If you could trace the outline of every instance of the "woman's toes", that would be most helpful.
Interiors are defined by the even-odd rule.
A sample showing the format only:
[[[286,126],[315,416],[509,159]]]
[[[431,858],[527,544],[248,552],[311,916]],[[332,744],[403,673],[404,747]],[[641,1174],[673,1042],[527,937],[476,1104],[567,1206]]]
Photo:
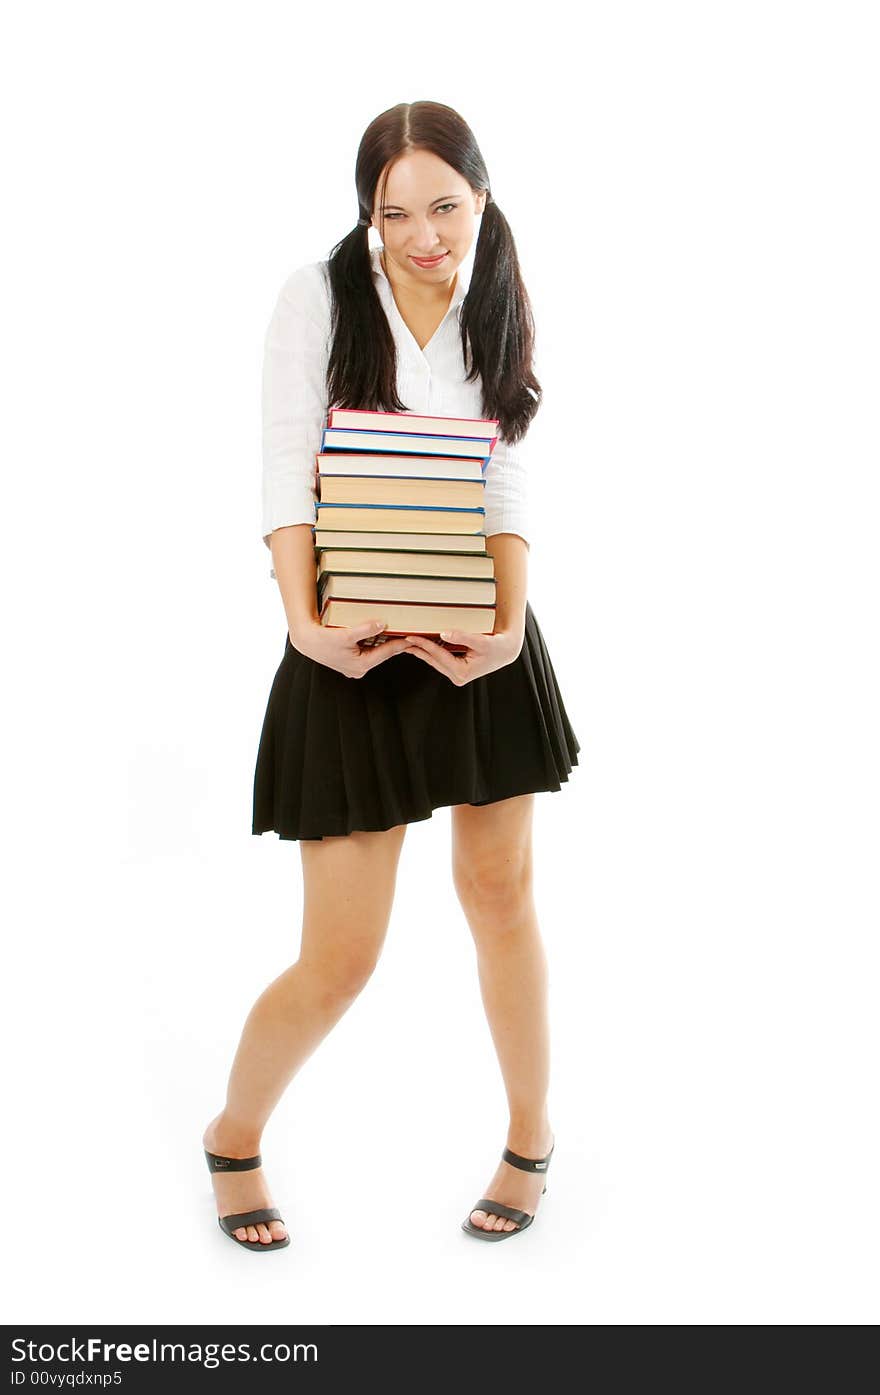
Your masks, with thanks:
[[[282,1240],[287,1236],[286,1228],[281,1221],[271,1221],[269,1227],[270,1233],[273,1240]]]
[[[244,1242],[247,1238],[247,1229],[244,1227],[240,1227],[233,1232],[236,1238]]]
[[[507,1231],[518,1228],[516,1223],[509,1218],[480,1210],[475,1210],[470,1213],[471,1224],[478,1228],[487,1231]]]
[[[257,1227],[259,1240],[263,1243],[270,1243],[272,1238],[267,1227],[264,1223],[260,1223]]]
[[[247,1238],[252,1242],[256,1242],[259,1238],[256,1227],[256,1226],[250,1224],[247,1228]]]

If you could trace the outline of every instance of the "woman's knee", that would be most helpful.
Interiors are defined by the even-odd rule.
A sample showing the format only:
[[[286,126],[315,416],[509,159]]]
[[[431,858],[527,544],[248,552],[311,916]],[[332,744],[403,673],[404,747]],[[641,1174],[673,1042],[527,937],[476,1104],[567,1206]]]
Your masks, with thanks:
[[[351,1001],[360,993],[371,977],[380,956],[382,939],[371,938],[331,944],[320,951],[302,954],[299,961],[313,979],[317,992],[328,1003]]]
[[[379,833],[359,833],[327,839],[321,844],[303,845],[304,889],[303,928],[301,959],[313,973],[321,991],[329,999],[351,999],[364,987],[378,962],[392,911],[398,862],[404,838],[405,825]]]
[[[470,918],[484,919],[495,924],[514,924],[520,922],[532,904],[533,892],[532,860],[530,847],[498,849],[482,856],[472,853],[456,857],[453,866],[453,880],[460,904]]]
[[[523,795],[482,806],[456,806],[453,810],[453,844],[452,875],[458,898],[472,926],[486,922],[495,929],[522,923],[532,904],[532,823],[534,795]]]

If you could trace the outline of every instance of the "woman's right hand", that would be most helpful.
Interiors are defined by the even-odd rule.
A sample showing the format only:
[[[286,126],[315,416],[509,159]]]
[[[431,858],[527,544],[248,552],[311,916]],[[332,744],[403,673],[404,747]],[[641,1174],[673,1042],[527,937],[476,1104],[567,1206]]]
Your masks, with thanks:
[[[351,678],[361,678],[374,667],[395,655],[410,649],[405,636],[390,638],[365,649],[360,648],[359,641],[376,635],[386,628],[386,623],[379,620],[369,620],[352,627],[330,627],[314,622],[289,633],[291,643],[302,654]]]

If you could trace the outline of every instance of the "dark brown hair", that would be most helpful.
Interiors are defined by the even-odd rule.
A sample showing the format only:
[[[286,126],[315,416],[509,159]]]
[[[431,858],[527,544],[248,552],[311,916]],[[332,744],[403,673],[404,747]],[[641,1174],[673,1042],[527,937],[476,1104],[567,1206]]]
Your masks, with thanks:
[[[543,391],[533,372],[534,323],[529,299],[521,277],[514,240],[509,225],[491,195],[487,170],[470,127],[452,108],[435,102],[401,103],[376,117],[364,132],[357,154],[355,173],[359,220],[371,219],[378,179],[386,169],[380,205],[384,205],[384,189],[391,166],[402,156],[416,149],[429,150],[461,174],[474,192],[487,191],[470,282],[461,306],[462,355],[468,383],[481,378],[484,416],[498,419],[500,435],[512,445],[521,439],[540,405]],[[358,223],[332,250],[329,257],[332,341],[327,373],[328,402],[332,406],[391,411],[409,410],[396,391],[396,345],[373,282],[368,227]]]

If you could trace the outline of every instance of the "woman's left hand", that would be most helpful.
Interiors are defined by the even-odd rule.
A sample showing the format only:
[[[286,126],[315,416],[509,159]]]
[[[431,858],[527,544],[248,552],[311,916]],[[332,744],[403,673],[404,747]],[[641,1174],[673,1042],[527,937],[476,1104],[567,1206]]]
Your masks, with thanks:
[[[455,653],[425,635],[406,635],[407,648],[401,652],[413,654],[445,675],[459,687],[476,678],[484,676],[513,662],[520,654],[524,640],[524,632],[504,631],[489,635],[468,633],[454,630],[441,633],[441,637],[452,643],[468,646],[465,653]]]

